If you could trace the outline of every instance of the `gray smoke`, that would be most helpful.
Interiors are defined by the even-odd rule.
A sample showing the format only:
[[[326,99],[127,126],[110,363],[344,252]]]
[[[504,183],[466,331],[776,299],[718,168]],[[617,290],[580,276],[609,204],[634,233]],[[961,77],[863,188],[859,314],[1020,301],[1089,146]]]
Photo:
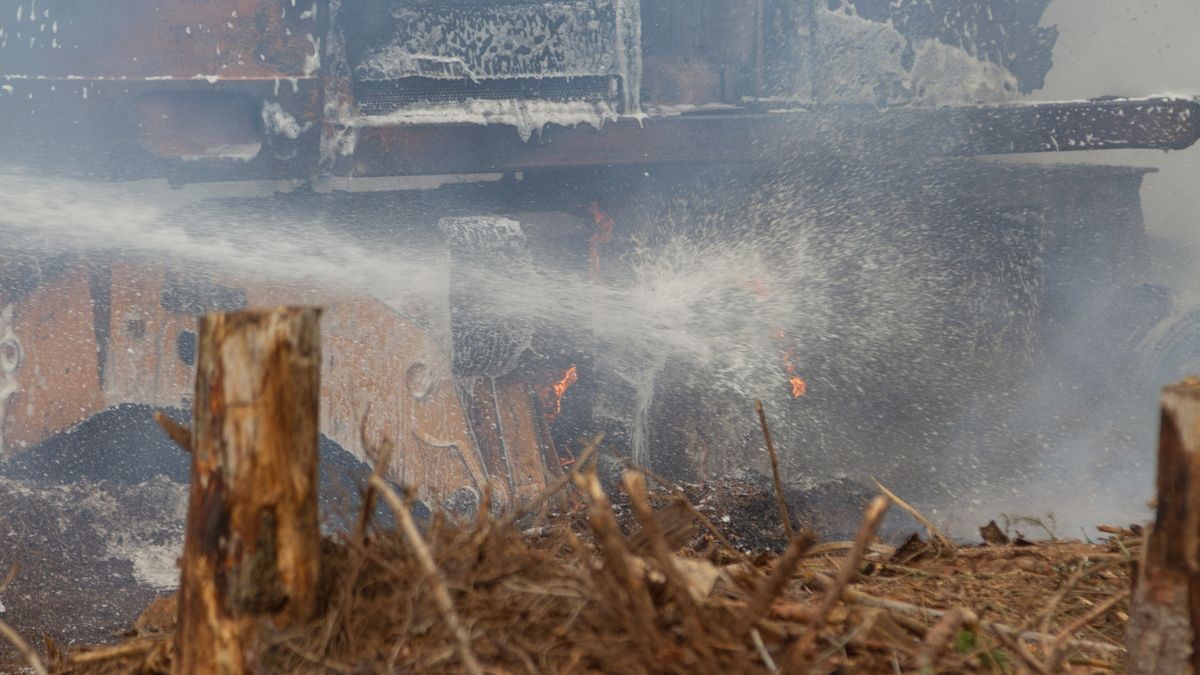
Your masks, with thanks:
[[[953,498],[939,508],[939,516],[965,534],[997,513],[1035,517],[1053,516],[1059,536],[1078,536],[1100,522],[1123,524],[1149,519],[1157,429],[1157,389],[1182,372],[1158,372],[1158,354],[1132,354],[1133,364],[1090,359],[1082,340],[1068,328],[1052,347],[1058,356],[1024,386],[1025,398],[1010,422],[1013,436],[1038,449],[1038,458],[1026,469],[999,485],[959,484]],[[1134,97],[1159,94],[1194,96],[1200,94],[1200,44],[1194,37],[1200,21],[1200,5],[1188,0],[1168,0],[1152,3],[1130,3],[1117,0],[1053,0],[1042,23],[1057,25],[1060,35],[1045,88],[1027,97],[1032,100],[1070,100],[1106,96]],[[1151,237],[1152,268],[1146,281],[1172,289],[1173,311],[1179,316],[1198,305],[1197,266],[1200,262],[1200,190],[1200,146],[1179,152],[1123,151],[1020,158],[1025,161],[1127,165],[1156,169],[1145,181],[1142,196],[1147,231]],[[1130,303],[1130,297],[1091,297],[1077,314],[1078,326],[1087,324],[1090,310],[1115,303]],[[981,451],[994,457],[1005,449],[999,444]],[[1042,430],[1024,435],[1015,430]]]

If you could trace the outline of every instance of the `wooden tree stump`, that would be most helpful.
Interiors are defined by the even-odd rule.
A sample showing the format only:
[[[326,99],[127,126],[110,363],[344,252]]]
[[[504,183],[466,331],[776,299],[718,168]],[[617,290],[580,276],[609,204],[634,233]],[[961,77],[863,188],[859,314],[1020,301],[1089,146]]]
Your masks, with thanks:
[[[200,323],[193,420],[191,485],[179,597],[179,617],[175,640],[174,673],[244,673],[253,669],[259,634],[268,621],[280,626],[309,619],[314,614],[319,568],[318,478],[317,467],[320,348],[318,308],[283,308],[204,316]]]
[[[1161,399],[1161,422],[1158,453],[1156,519],[1148,534],[1131,604],[1131,614],[1126,636],[1128,655],[1127,671],[1133,675],[1200,673],[1200,651],[1196,647],[1196,626],[1200,626],[1200,471],[1200,379],[1189,378],[1164,390]]]

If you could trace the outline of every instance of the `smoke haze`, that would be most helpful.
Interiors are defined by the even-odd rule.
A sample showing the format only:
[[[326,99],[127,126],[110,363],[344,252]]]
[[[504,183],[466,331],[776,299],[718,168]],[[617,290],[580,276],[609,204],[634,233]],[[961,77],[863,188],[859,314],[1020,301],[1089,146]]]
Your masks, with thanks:
[[[1100,522],[1124,524],[1149,520],[1157,429],[1157,388],[1168,383],[1172,375],[1154,372],[1154,355],[1139,352],[1140,364],[1113,363],[1083,356],[1081,341],[1066,339],[1051,347],[1050,368],[1028,383],[1025,402],[1012,422],[1013,429],[1059,427],[1058,434],[1036,434],[1034,444],[1042,445],[1040,459],[1006,486],[958,487],[959,500],[940,506],[941,515],[958,533],[969,536],[978,525],[997,514],[1038,517],[1054,525],[1060,536],[1078,536]],[[1200,22],[1200,5],[1186,0],[1131,3],[1114,0],[1054,0],[1043,18],[1043,25],[1056,25],[1060,33],[1045,87],[1026,97],[1030,100],[1070,100],[1110,96],[1134,97],[1156,95],[1197,96],[1200,92],[1200,42],[1195,38]],[[1176,316],[1196,306],[1200,257],[1200,147],[1174,152],[1128,151],[1020,157],[1017,162],[1090,163],[1147,167],[1156,171],[1145,178],[1141,196],[1152,259],[1147,281],[1171,288]],[[1100,375],[1082,378],[1067,372],[1064,362],[1083,363]],[[1092,306],[1130,299],[1091,297]],[[1131,387],[1120,379],[1144,377],[1140,386]],[[1071,381],[1089,383],[1092,387],[1066,386]],[[1023,530],[1038,532],[1038,527],[1026,525]],[[976,452],[1003,451],[994,447]]]

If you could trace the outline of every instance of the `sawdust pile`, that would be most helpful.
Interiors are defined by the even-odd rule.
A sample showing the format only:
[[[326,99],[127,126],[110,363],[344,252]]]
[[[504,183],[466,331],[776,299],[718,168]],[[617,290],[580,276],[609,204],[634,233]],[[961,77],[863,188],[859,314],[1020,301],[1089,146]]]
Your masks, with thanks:
[[[854,541],[818,543],[809,530],[795,531],[783,555],[743,553],[674,486],[648,490],[644,473],[625,472],[615,510],[593,470],[579,468],[535,504],[536,513],[454,519],[436,515],[422,533],[362,521],[358,530],[324,543],[321,616],[307,627],[271,634],[260,656],[264,672],[580,673],[867,672],[1091,672],[1120,669],[1130,573],[1141,540],[1140,531],[1106,528],[1111,536],[1103,543],[1011,541],[994,523],[983,533],[991,545],[959,548],[933,530],[896,548],[881,543],[874,534],[888,507],[910,508],[883,495],[871,502]],[[66,653],[47,642],[49,670],[76,673],[169,672],[175,600],[167,597],[149,608],[123,643]],[[434,567],[421,564],[421,548],[431,553]],[[378,485],[394,509],[402,502]],[[447,590],[450,603],[439,602],[438,590]]]

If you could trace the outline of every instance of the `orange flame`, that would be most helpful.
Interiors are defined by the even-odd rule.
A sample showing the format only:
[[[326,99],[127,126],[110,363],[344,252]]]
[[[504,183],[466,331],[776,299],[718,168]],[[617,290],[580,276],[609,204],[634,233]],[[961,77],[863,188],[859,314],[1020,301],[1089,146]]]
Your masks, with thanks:
[[[614,224],[612,218],[600,210],[598,202],[593,201],[589,207],[589,211],[592,216],[595,226],[594,231],[589,241],[589,251],[591,262],[591,274],[593,279],[598,279],[600,271],[600,257],[599,248],[601,244],[606,244],[612,241]]]
[[[807,393],[807,384],[805,380],[798,376],[793,375],[789,379],[791,386],[793,398],[799,398],[804,397]]]
[[[564,374],[563,378],[551,387],[555,397],[555,415],[561,412],[561,402],[563,397],[570,387],[577,382],[578,378],[576,365],[572,365]]]
[[[580,374],[575,370],[575,366],[573,363],[571,367],[565,371],[561,380],[554,384],[554,399],[557,403],[557,410],[562,413],[563,407],[563,394],[574,384],[580,380]]]
[[[797,374],[797,369],[795,362],[797,356],[794,346],[789,346],[781,353],[785,366],[785,370],[789,377],[789,382],[791,389],[791,394],[793,398],[800,398],[807,395],[807,382]],[[782,331],[780,331],[778,336],[782,337]]]

